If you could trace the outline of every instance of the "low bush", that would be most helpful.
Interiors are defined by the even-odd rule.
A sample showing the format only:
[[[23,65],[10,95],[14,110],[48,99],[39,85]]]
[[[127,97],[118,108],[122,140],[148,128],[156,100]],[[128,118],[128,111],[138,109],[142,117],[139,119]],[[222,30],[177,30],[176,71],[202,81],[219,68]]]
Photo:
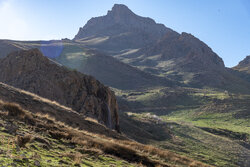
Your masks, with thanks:
[[[17,135],[19,136],[16,136],[16,144],[20,147],[25,147],[27,143],[31,142],[33,138],[31,135],[27,135],[21,136]]]

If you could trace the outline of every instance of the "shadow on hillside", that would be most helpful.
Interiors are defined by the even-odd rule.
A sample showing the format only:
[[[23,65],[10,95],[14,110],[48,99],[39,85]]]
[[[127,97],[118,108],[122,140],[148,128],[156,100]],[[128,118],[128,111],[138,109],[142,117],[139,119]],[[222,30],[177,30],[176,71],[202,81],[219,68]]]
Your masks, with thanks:
[[[133,117],[128,116],[125,114],[120,112],[119,114],[120,116],[120,123],[121,131],[126,134],[126,136],[137,141],[146,144],[148,144],[153,143],[149,141],[162,141],[171,140],[172,138],[172,136],[168,126],[164,123],[158,124],[154,122],[146,121],[141,121],[134,119],[133,118]]]

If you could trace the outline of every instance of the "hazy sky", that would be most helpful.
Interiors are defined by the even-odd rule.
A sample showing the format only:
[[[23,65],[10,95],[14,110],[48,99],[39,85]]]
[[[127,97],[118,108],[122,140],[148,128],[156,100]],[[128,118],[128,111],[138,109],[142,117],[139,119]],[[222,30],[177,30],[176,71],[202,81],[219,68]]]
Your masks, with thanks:
[[[209,45],[224,61],[226,66],[230,67],[235,65],[247,55],[250,55],[250,0],[0,0],[0,39],[33,40],[45,39],[43,40],[68,38],[72,39],[80,27],[82,26],[92,17],[104,15],[112,8],[113,4],[118,3],[127,5],[133,11],[139,15],[153,18],[156,22],[165,24],[168,27],[180,33],[185,32],[191,33]]]

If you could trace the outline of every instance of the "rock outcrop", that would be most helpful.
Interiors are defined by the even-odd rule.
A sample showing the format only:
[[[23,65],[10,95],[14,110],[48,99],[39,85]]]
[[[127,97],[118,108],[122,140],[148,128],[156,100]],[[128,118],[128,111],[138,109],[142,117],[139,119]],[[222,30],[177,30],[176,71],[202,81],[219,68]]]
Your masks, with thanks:
[[[119,127],[118,108],[115,96],[113,92],[91,76],[88,76],[76,71],[72,71],[52,61],[46,57],[37,49],[34,49],[26,51],[13,52],[3,59],[0,59],[0,81],[21,89],[23,89],[54,101],[56,101],[63,105],[70,107],[74,110],[82,114],[95,118],[101,123],[112,129],[119,131]]]

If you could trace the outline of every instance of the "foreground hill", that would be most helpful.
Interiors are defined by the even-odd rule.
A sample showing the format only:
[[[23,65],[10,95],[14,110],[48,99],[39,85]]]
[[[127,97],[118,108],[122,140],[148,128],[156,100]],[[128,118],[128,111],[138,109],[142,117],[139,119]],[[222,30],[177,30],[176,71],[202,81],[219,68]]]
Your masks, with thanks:
[[[105,165],[124,166],[168,166],[208,166],[201,163],[178,155],[174,153],[134,142],[96,122],[89,118],[83,117],[78,113],[69,108],[62,106],[57,103],[22,90],[0,83],[0,125],[1,143],[0,147],[1,151],[1,155],[0,160],[2,165],[9,166],[14,166],[18,165],[25,166],[101,166]]]
[[[32,50],[15,52],[0,60],[0,81],[22,89],[26,90],[64,105],[72,108],[76,111],[80,113],[94,118],[108,127],[119,131],[119,127],[118,108],[115,96],[113,92],[92,77],[83,74],[75,71],[71,71],[62,66],[56,64],[44,56],[42,54],[37,48]]]

